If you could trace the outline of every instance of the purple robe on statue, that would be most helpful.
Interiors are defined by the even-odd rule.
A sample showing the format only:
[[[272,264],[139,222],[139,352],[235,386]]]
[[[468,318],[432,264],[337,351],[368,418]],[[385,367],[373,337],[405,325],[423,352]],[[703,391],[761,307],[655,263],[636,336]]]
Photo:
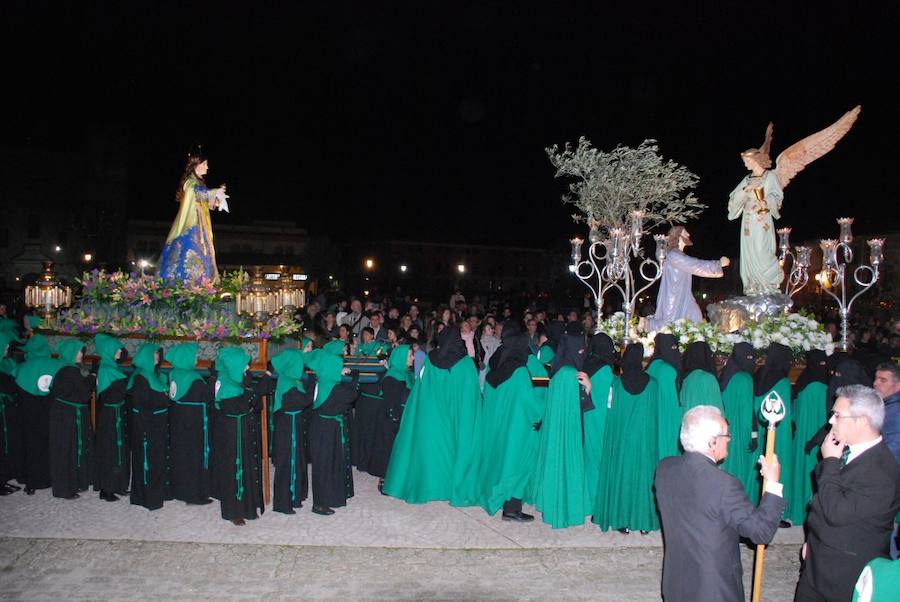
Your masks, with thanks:
[[[702,321],[701,311],[692,294],[692,276],[711,277],[721,277],[723,272],[720,260],[702,260],[691,257],[676,249],[671,249],[667,254],[663,268],[655,315],[647,320],[648,331],[657,331],[670,323],[682,318],[695,322]]]

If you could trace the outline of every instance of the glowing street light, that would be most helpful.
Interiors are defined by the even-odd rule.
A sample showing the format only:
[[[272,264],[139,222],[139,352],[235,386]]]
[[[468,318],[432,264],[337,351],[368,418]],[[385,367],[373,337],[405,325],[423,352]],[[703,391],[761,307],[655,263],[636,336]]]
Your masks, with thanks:
[[[93,256],[91,253],[84,253],[83,257],[83,261],[86,263],[92,262]]]
[[[56,245],[54,248],[54,251],[58,253],[61,252],[62,249],[60,245]]]
[[[405,264],[401,264],[400,267],[400,271],[404,273],[406,273],[408,269],[408,266]]]
[[[462,274],[466,272],[466,265],[461,263],[457,265],[457,271]]]
[[[365,258],[365,265],[366,269],[371,270],[374,268],[375,264],[375,260],[371,258],[367,258],[366,260]]]

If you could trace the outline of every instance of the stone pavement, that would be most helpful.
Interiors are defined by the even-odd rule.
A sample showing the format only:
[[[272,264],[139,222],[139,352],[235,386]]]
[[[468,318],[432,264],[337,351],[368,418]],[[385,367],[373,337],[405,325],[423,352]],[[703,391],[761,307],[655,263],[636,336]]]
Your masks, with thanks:
[[[159,511],[150,512],[126,502],[106,503],[90,492],[73,501],[53,499],[47,489],[29,497],[21,493],[0,498],[0,599],[150,599],[164,596],[174,599],[210,600],[355,599],[533,599],[658,600],[663,545],[659,534],[602,533],[592,524],[556,531],[538,521],[523,525],[503,522],[476,508],[453,508],[442,502],[414,506],[379,494],[373,477],[355,472],[356,496],[332,517],[312,515],[307,504],[292,517],[268,511],[259,519],[237,528],[219,517],[218,503],[200,508],[170,501]],[[802,538],[801,528],[780,530],[767,555],[765,600],[790,600],[798,569],[797,555]],[[748,593],[752,559],[752,550],[744,549],[744,572]]]

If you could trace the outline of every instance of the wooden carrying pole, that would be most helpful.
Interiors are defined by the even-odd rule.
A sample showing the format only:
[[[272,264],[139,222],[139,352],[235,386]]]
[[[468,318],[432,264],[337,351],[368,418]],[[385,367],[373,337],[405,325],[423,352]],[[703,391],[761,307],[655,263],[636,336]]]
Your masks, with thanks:
[[[766,441],[765,457],[767,464],[771,462],[774,455],[777,423],[784,417],[784,403],[778,392],[773,391],[763,400],[761,410],[764,416],[768,421]],[[751,602],[760,602],[764,560],[766,547],[765,543],[756,546]],[[767,480],[763,479],[762,490],[764,494]]]

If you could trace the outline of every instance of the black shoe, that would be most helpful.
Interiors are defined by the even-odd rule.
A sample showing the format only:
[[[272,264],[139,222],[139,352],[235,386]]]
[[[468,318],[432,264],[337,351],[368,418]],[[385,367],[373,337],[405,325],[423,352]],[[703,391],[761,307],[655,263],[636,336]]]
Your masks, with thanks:
[[[328,507],[322,506],[318,506],[314,505],[312,509],[313,513],[326,516],[333,515],[335,511]]]
[[[246,523],[244,519],[242,518],[237,518],[239,519],[234,519],[231,521],[233,525],[238,526],[244,526]]]
[[[0,486],[0,496],[4,496],[9,495],[17,491],[17,489],[5,484],[1,485]]]
[[[513,513],[508,513],[504,512],[502,515],[502,521],[526,522],[530,522],[534,520],[534,516],[520,511]]]
[[[73,500],[81,498],[79,497],[81,496],[77,493],[75,493],[70,496],[62,498],[62,499],[69,500]]]
[[[18,491],[22,489],[20,486],[14,485],[8,482],[4,484],[4,485],[14,491]]]
[[[626,534],[626,535],[631,533],[630,529],[626,528],[621,528],[616,530],[622,534]]]
[[[642,535],[646,535],[650,533],[649,532],[648,530],[640,530],[640,532]]]
[[[785,520],[781,520],[779,523],[779,528],[791,528],[792,524],[789,522]]]
[[[35,493],[35,488],[27,486],[26,486],[24,490],[27,495],[34,495]]]
[[[379,479],[377,487],[380,494],[384,495],[383,489],[384,483],[384,479]]]
[[[210,498],[206,498],[198,501],[186,502],[187,505],[197,505],[199,506],[211,504],[214,501]]]
[[[101,491],[99,495],[100,499],[104,501],[111,502],[115,502],[119,500],[119,497],[113,493],[104,491]]]

